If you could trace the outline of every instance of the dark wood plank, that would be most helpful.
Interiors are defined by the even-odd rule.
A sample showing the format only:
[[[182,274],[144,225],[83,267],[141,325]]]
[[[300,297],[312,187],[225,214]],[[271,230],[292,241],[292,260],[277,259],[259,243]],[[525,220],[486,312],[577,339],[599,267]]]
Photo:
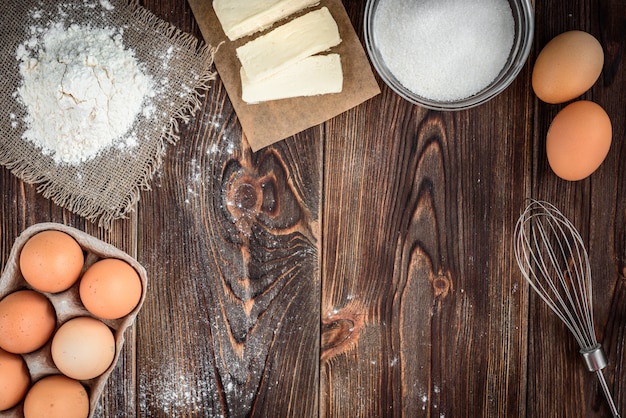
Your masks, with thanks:
[[[150,269],[153,286],[138,324],[137,366],[140,416],[316,416],[319,398],[309,395],[318,382],[319,356],[319,265],[321,174],[321,129],[312,129],[275,146],[252,154],[242,136],[241,128],[219,78],[211,87],[199,112],[181,132],[181,141],[169,151],[155,187],[140,204],[140,257]],[[155,13],[167,16],[168,5],[154,1]],[[175,12],[169,20],[181,19]]]
[[[554,202],[570,217],[580,230],[588,246],[594,279],[594,313],[599,341],[603,340],[609,356],[609,366],[605,371],[610,385],[615,385],[619,402],[620,382],[611,379],[620,375],[622,335],[621,321],[615,321],[623,301],[621,264],[615,261],[623,254],[624,230],[624,188],[619,186],[623,181],[623,138],[624,115],[623,72],[615,72],[616,65],[623,65],[624,34],[625,22],[624,3],[607,1],[599,4],[592,2],[559,9],[559,13],[543,4],[538,7],[537,14],[539,20],[550,24],[544,24],[538,32],[537,50],[555,35],[565,30],[578,29],[586,30],[598,37],[605,47],[606,58],[603,76],[583,98],[595,101],[605,107],[613,121],[614,131],[613,146],[606,161],[592,177],[584,181],[572,183],[560,180],[551,173],[544,155],[545,137],[549,124],[557,111],[564,107],[536,103],[535,146],[534,195]],[[595,377],[585,370],[578,353],[578,347],[567,330],[545,308],[539,300],[533,296],[531,303],[529,378],[533,383],[529,388],[529,411],[535,415],[586,416],[609,416],[608,410]],[[572,10],[582,10],[582,13],[572,15]],[[581,20],[582,15],[587,16],[586,21]],[[567,382],[557,386],[554,382]]]
[[[325,151],[324,259],[322,299],[323,329],[337,330],[344,321],[354,324],[342,339],[333,334],[329,341],[343,341],[342,347],[330,346],[323,356],[321,416],[515,416],[525,408],[525,288],[521,286],[510,253],[511,236],[520,203],[529,192],[530,179],[526,175],[531,167],[528,153],[532,138],[532,100],[530,96],[530,74],[527,68],[512,87],[489,104],[465,112],[451,113],[428,112],[400,100],[384,86],[382,96],[328,123],[329,133]],[[362,4],[349,3],[354,26],[360,27]]]
[[[388,413],[411,415],[415,411],[451,415],[466,410],[469,416],[501,416],[522,407],[518,393],[523,393],[524,375],[519,362],[523,356],[523,310],[519,306],[523,295],[512,278],[512,259],[507,256],[518,202],[525,196],[524,181],[510,187],[524,170],[523,144],[530,140],[530,130],[525,122],[530,112],[530,102],[517,104],[515,93],[527,92],[527,74],[506,94],[477,111],[448,114],[426,112],[390,98],[386,88],[382,97],[329,125],[332,133],[327,142],[324,246],[324,278],[322,320],[330,324],[356,316],[360,318],[346,342],[346,350],[329,353],[322,377],[323,394],[328,394],[322,415],[343,416],[356,409],[356,416],[381,416]],[[378,126],[360,127],[346,119],[379,119]]]
[[[564,31],[577,29],[589,32],[601,40],[605,53],[605,65],[601,77],[591,90],[581,97],[602,105],[611,118],[614,129],[612,146],[609,155],[598,171],[589,178],[578,182],[568,182],[558,179],[551,171],[544,156],[545,136],[552,118],[565,105],[548,105],[539,101],[536,105],[536,120],[534,146],[537,150],[533,194],[556,204],[577,227],[586,243],[592,267],[594,315],[597,336],[607,352],[609,365],[604,371],[623,414],[625,407],[623,391],[623,348],[624,324],[621,306],[625,304],[623,274],[624,244],[626,240],[624,202],[626,198],[624,184],[624,112],[626,95],[624,88],[624,50],[626,46],[626,5],[620,1],[608,0],[598,1],[565,2],[556,8],[542,1],[536,5],[536,53],[554,36]],[[529,326],[529,382],[528,413],[533,416],[594,417],[611,416],[595,376],[587,371],[578,352],[579,348],[572,336],[556,317],[544,307],[542,302],[532,294],[530,302],[531,314]]]

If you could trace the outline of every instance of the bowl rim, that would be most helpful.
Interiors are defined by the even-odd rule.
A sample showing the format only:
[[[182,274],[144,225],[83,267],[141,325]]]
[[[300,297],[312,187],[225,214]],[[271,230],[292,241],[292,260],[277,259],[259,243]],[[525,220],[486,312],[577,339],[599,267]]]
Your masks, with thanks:
[[[386,67],[374,41],[373,20],[375,9],[382,0],[367,0],[363,19],[365,44],[368,56],[374,68],[384,83],[405,100],[417,105],[433,110],[452,111],[469,109],[483,104],[497,96],[513,82],[526,64],[533,44],[534,32],[534,11],[531,0],[508,0],[512,9],[514,5],[518,10],[512,10],[515,22],[515,32],[514,43],[506,63],[494,80],[485,88],[471,96],[454,101],[444,102],[427,98],[414,93],[402,85]],[[520,21],[516,16],[522,16]]]

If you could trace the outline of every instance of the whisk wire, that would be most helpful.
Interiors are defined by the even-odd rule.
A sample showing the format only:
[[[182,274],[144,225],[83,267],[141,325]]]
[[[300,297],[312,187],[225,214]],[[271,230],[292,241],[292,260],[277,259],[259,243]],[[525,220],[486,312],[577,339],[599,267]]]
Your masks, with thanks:
[[[569,291],[572,281],[567,279],[563,270],[560,266],[562,263],[554,250],[546,251],[544,250],[552,247],[550,236],[564,235],[563,228],[551,222],[545,223],[543,218],[540,214],[528,213],[528,218],[521,217],[516,227],[516,256],[519,266],[537,266],[536,269],[522,269],[522,273],[528,282],[554,312],[565,324],[574,335],[581,347],[591,347],[597,345],[593,328],[593,318],[585,313],[589,308],[586,298],[581,298],[578,292]],[[556,241],[562,259],[566,260],[566,249],[561,239]],[[581,294],[591,296],[585,283],[581,281],[579,290]],[[529,236],[523,231],[524,224],[532,220]],[[547,254],[542,254],[535,251],[524,251],[524,248],[532,248],[543,249]],[[591,328],[583,326],[591,320]]]
[[[573,225],[566,218],[558,218],[551,212],[547,221],[559,251],[557,252],[553,250],[549,240],[550,236],[544,229],[539,229],[543,239],[543,247],[548,255],[551,262],[551,270],[545,270],[556,275],[568,303],[561,299],[561,295],[556,287],[551,288],[559,298],[562,307],[575,331],[576,336],[582,349],[589,349],[597,344],[590,302],[592,297],[590,280],[591,276],[589,271],[583,265],[588,265],[588,255],[582,244],[582,238]],[[545,277],[549,281],[550,276]]]

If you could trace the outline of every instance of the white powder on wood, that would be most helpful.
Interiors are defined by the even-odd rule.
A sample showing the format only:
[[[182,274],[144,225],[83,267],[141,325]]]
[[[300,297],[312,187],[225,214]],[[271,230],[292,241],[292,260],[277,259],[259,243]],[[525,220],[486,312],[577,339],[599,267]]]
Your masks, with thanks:
[[[16,57],[20,63],[22,82],[17,92],[19,99],[27,109],[25,138],[54,158],[55,162],[76,165],[91,159],[103,150],[113,145],[119,148],[134,146],[137,139],[131,129],[138,115],[151,108],[147,102],[154,95],[151,78],[143,73],[132,51],[124,48],[121,30],[92,28],[75,24],[66,28],[61,22],[46,28],[30,28],[34,36],[17,47]]]
[[[469,97],[486,87],[495,79],[506,63],[514,41],[514,21],[508,0],[381,0],[375,15],[373,25],[375,40],[382,57],[390,70],[404,87],[423,97],[435,100],[452,101]]]

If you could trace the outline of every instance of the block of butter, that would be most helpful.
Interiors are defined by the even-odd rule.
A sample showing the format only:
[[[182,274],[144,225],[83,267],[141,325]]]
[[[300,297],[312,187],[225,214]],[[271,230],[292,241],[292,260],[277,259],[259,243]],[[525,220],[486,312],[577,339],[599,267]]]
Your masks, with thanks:
[[[341,61],[339,54],[330,54],[326,55],[317,55],[308,57],[270,76],[255,82],[250,82],[242,67],[241,71],[242,89],[242,99],[248,103],[255,103],[304,96],[310,96],[333,93],[341,93],[343,85],[343,75]]]
[[[303,9],[319,4],[319,0],[213,0],[213,6],[215,13],[218,18],[227,37],[232,41],[266,29],[270,27],[275,23]]]
[[[249,81],[255,82],[278,72],[303,59],[329,49],[339,44],[341,40],[337,24],[327,8],[323,7],[297,18],[269,32],[250,41],[235,50]]]

